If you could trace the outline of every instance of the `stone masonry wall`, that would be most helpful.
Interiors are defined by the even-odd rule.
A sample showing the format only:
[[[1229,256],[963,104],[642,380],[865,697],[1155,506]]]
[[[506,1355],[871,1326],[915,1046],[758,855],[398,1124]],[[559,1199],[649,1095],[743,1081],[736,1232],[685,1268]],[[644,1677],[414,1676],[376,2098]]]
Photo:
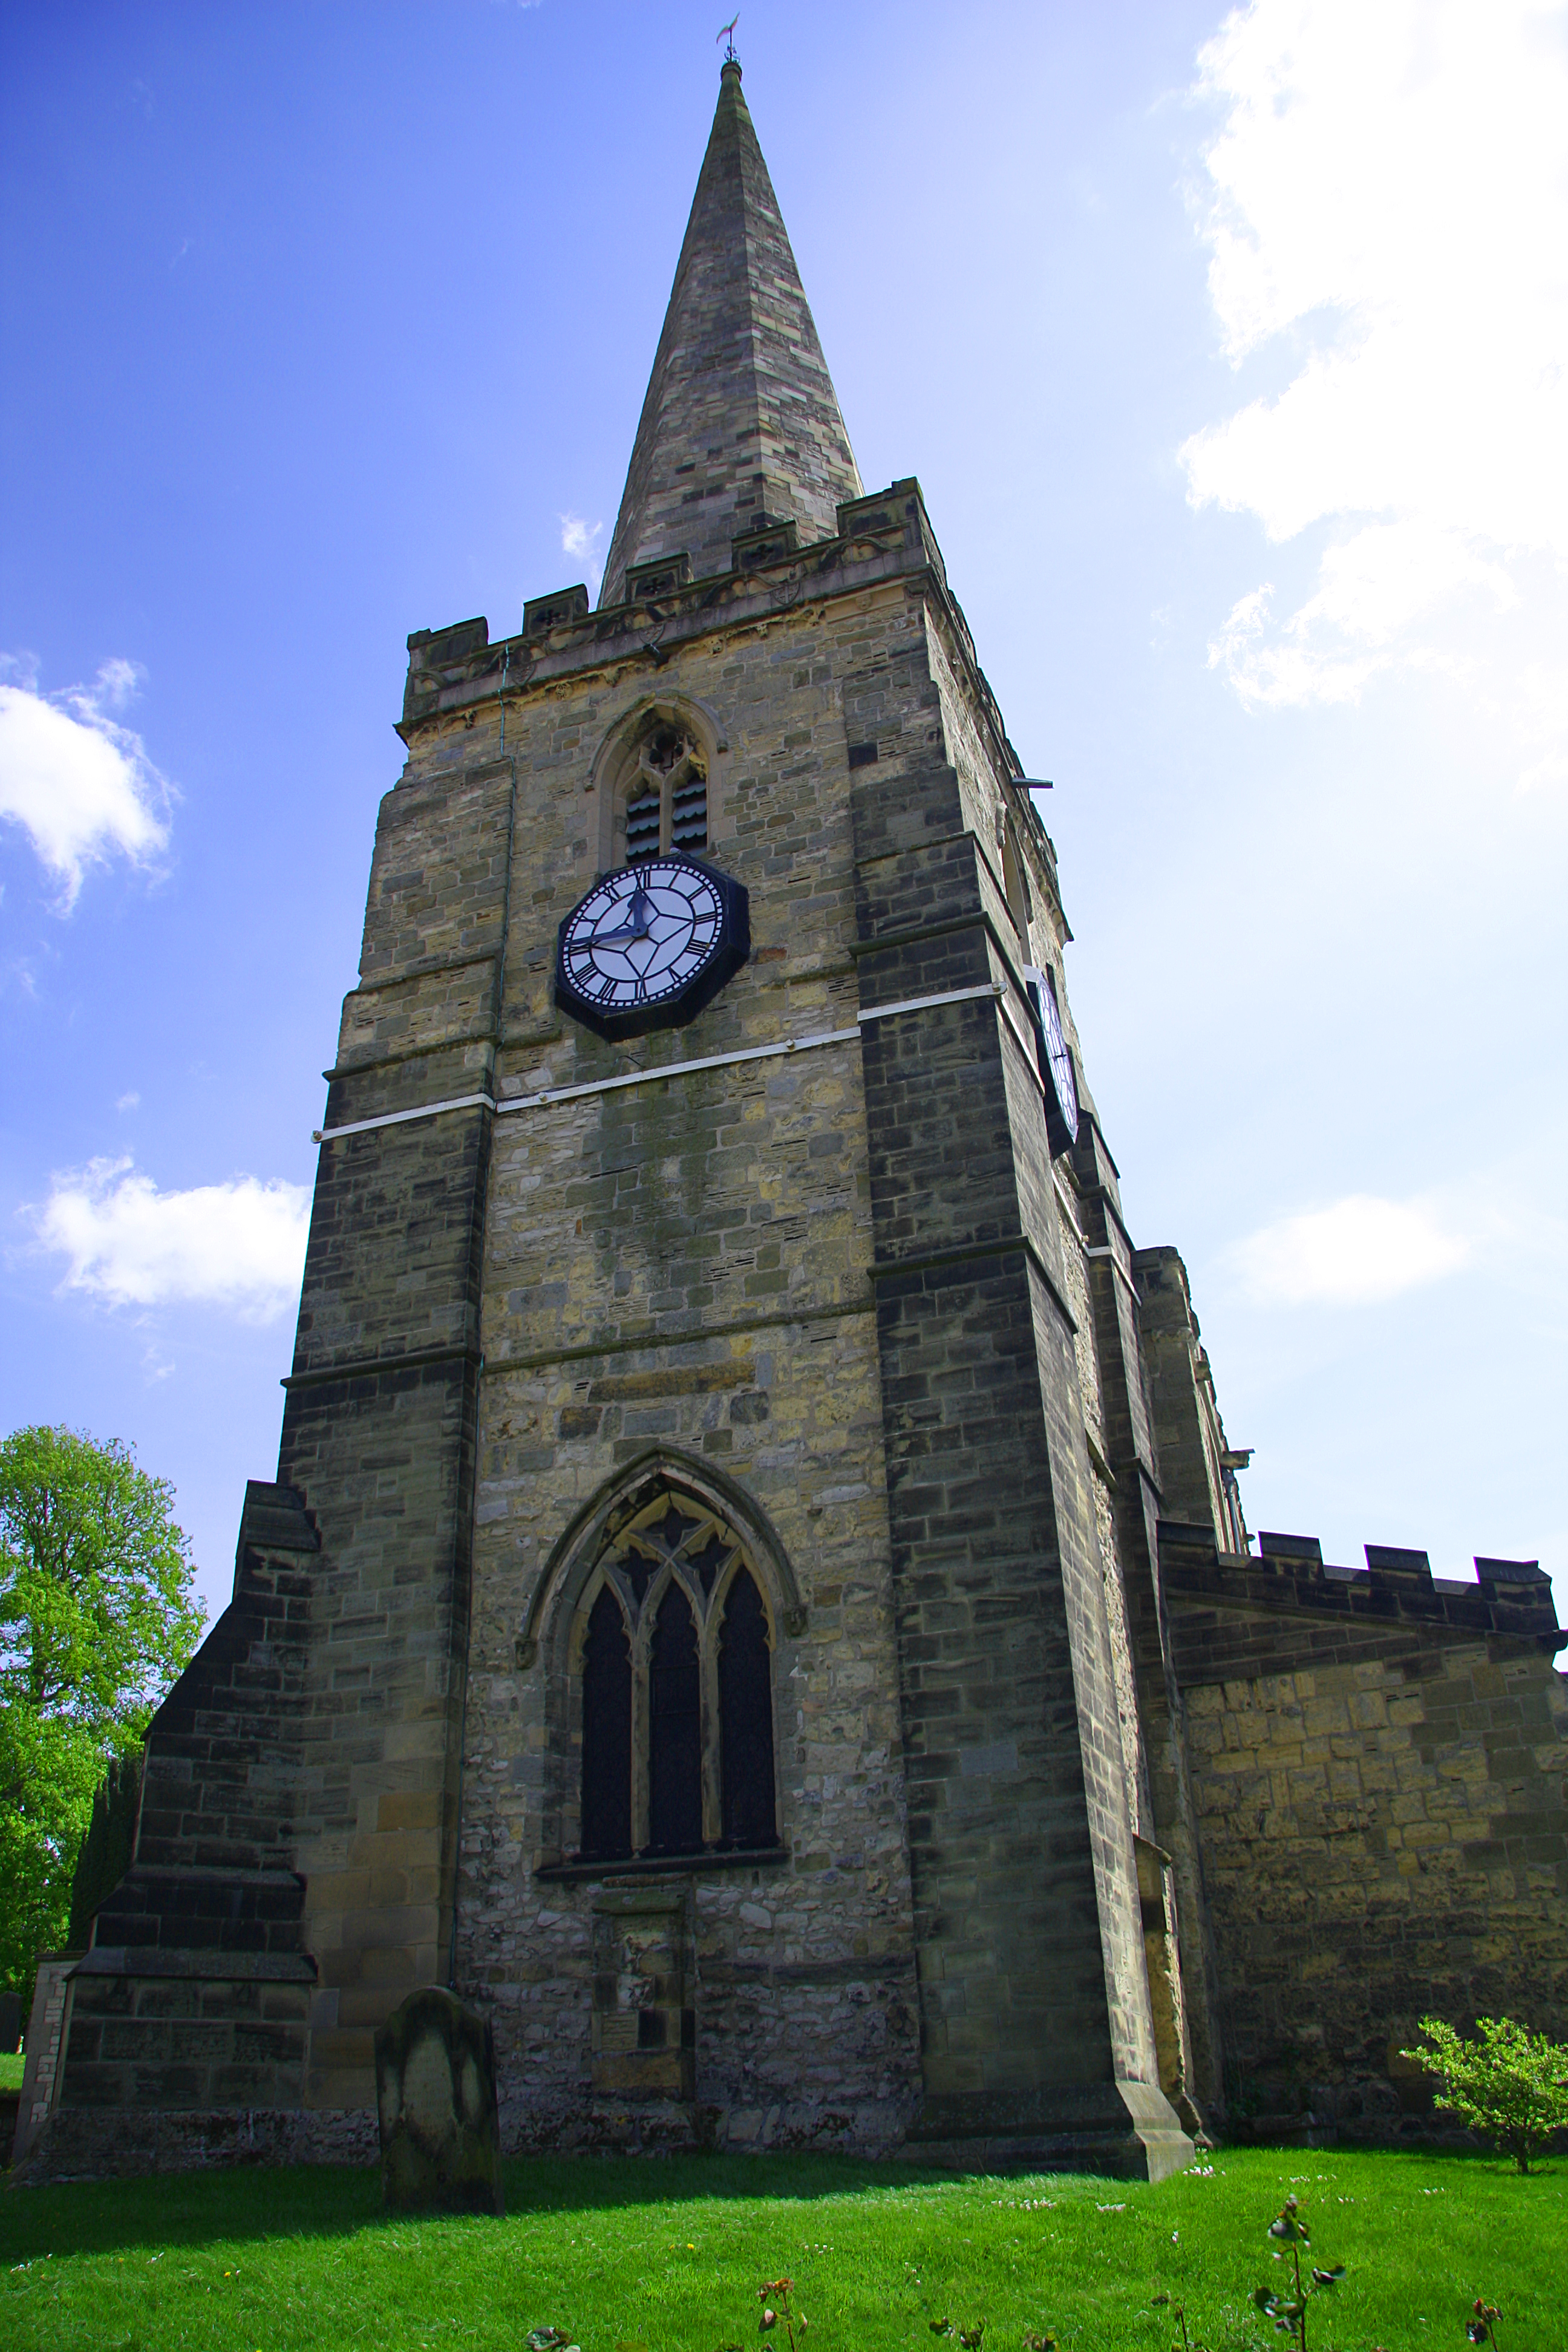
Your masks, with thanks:
[[[1559,1634],[1539,1631],[1543,1612],[1518,1597],[1440,1580],[1405,1592],[1363,1572],[1282,1568],[1203,1554],[1194,1538],[1166,1539],[1175,1633],[1224,2011],[1231,2126],[1310,2116],[1318,2126],[1373,2139],[1432,2126],[1427,2085],[1399,2055],[1428,2012],[1469,2030],[1477,2014],[1510,2014],[1557,2039],[1568,2038],[1568,1682],[1550,1662]]]
[[[862,1005],[870,1008],[964,987],[988,992],[941,1011],[869,1022],[865,1038],[879,1307],[910,1810],[927,2095],[921,2132],[948,2137],[1126,2131],[1116,2083],[1156,2084],[1121,1730],[1070,1308],[1064,1298],[1060,1230],[1030,1038],[989,992],[999,985],[1021,1003],[1002,887],[976,828],[992,810],[972,771],[979,754],[970,712],[954,702],[929,635],[846,680],[847,740],[877,746],[854,788]],[[950,733],[964,760],[948,765]]]
[[[595,1887],[559,1861],[574,1819],[552,1677],[564,1670],[553,1601],[541,1601],[563,1531],[617,1475],[660,1456],[718,1466],[768,1518],[806,1601],[803,1632],[774,1630],[783,1864],[698,1878],[693,1918],[697,2105],[735,2139],[895,2137],[918,2100],[910,1888],[883,1446],[885,1345],[878,1353],[867,1272],[879,1250],[862,1075],[887,1043],[877,1025],[784,1062],[698,1073],[573,1103],[503,1106],[518,1094],[852,1027],[867,998],[847,776],[891,792],[906,740],[942,749],[941,701],[919,605],[892,580],[686,638],[659,676],[660,709],[684,696],[715,744],[710,821],[724,862],[751,891],[753,956],[748,967],[693,1024],[608,1047],[552,1011],[554,928],[593,879],[600,843],[615,831],[593,803],[605,745],[647,698],[647,671],[609,662],[555,676],[508,701],[507,755],[517,763],[510,919],[483,1294],[475,1596],[459,1895],[458,1977],[496,2014],[508,2131],[514,2139],[613,2138],[626,2128],[593,2091]],[[1072,1513],[1075,1637],[1086,1705],[1072,1698],[1073,1639],[1062,1650],[1068,1746],[1048,1738],[1054,1786],[1077,1776],[1088,1946],[1055,1922],[1058,1957],[1101,2009],[1114,1984],[1122,2065],[1107,2055],[1102,2076],[1153,2081],[1152,2046],[1102,1563],[1068,1327],[1009,1273],[1034,1402],[1009,1451],[1011,1477],[1062,1450],[1056,1474]],[[994,1006],[908,1018],[911,1070],[999,1044]],[[415,776],[499,749],[499,713],[421,730]],[[1026,1213],[1048,1262],[1058,1253],[1058,1213],[1047,1165],[1005,1207],[1007,1231]],[[1037,2008],[1042,1949],[1025,1932],[1011,1980],[1017,2001]],[[997,1098],[1001,1172],[1012,1166],[1007,1121],[1040,1122],[1038,1095]],[[1083,1740],[1106,1780],[1092,1835],[1082,1825]],[[1065,1979],[1054,2066],[1082,2070]],[[981,2035],[1008,2079],[1022,2011]],[[972,950],[921,964],[921,989],[969,977]],[[907,535],[919,499],[870,501],[877,524]],[[694,2127],[646,2109],[635,2128],[658,2137]],[[1057,1419],[1041,1418],[1040,1354],[1050,1363]],[[972,1187],[984,1118],[963,1122]],[[942,808],[910,808],[919,840]]]
[[[298,1799],[297,1862],[307,1881],[304,1936],[321,1973],[313,2003],[306,2103],[321,2110],[363,2110],[374,2103],[373,2030],[415,1985],[445,1980],[450,1963],[478,1394],[479,1265],[490,1149],[490,1114],[481,1107],[323,1141],[280,1449],[280,1474],[307,1495],[321,1537]],[[372,868],[359,985],[346,1002],[324,1125],[330,1129],[489,1090],[509,912],[511,765],[497,757],[410,775],[383,802]]]
[[[875,1329],[868,1287],[869,1202],[853,962],[853,886],[837,677],[847,659],[909,626],[901,587],[699,639],[659,677],[661,707],[688,697],[723,742],[709,777],[710,822],[723,866],[749,888],[753,957],[687,1029],[610,1046],[555,1014],[548,987],[556,925],[592,881],[604,827],[586,786],[602,743],[646,698],[646,671],[595,670],[516,704],[507,722],[520,777],[500,1097],[838,1029],[845,1043],[517,1113],[497,1120],[486,1248],[473,1640],[465,1763],[458,1984],[494,2015],[509,2145],[654,2145],[706,2136],[731,2145],[890,2145],[919,2104],[919,2056]],[[617,1476],[653,1460],[705,1466],[768,1522],[798,1584],[803,1622],[790,1632],[773,1606],[775,1740],[784,1860],[695,1875],[685,2000],[693,2013],[693,2102],[628,2097],[595,2064],[595,1952],[611,1932],[605,1876],[536,1876],[571,1850],[576,1750],[561,1753],[567,1612],[548,1604],[538,1652],[520,1667],[518,1645],[563,1533]]]

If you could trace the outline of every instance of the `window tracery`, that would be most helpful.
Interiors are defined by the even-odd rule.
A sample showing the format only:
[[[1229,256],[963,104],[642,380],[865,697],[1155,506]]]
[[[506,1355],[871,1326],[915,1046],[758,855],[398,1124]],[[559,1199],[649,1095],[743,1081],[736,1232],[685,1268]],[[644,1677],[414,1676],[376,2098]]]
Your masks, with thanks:
[[[773,1625],[762,1586],[740,1538],[722,1518],[688,1495],[665,1486],[616,1534],[590,1578],[579,1604],[582,1747],[579,1859],[601,1861],[695,1854],[706,1849],[769,1850],[777,1844],[772,1679]]]
[[[707,759],[695,733],[677,723],[659,719],[638,745],[636,766],[626,784],[624,824],[626,856],[628,863],[673,852],[701,853],[709,847]]]

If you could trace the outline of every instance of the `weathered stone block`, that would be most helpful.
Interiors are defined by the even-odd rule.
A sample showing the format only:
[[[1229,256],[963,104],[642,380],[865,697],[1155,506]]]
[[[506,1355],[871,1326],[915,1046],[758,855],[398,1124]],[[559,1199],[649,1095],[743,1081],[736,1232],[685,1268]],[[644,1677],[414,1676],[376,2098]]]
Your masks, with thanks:
[[[374,2034],[375,2071],[384,2198],[386,2205],[404,2210],[462,2210],[500,2214],[503,2210],[491,2024],[442,1989],[428,1986],[409,1996]]]

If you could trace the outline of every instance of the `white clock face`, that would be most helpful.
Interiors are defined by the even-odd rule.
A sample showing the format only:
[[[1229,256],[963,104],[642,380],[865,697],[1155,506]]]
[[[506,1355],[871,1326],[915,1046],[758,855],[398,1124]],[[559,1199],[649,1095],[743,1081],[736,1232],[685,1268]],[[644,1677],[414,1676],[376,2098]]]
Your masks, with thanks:
[[[1071,1055],[1067,1044],[1055,993],[1047,984],[1041,987],[1041,1017],[1052,1074],[1062,1115],[1069,1132],[1076,1134],[1079,1122],[1079,1105]]]
[[[604,1014],[627,1013],[675,998],[697,978],[717,951],[722,932],[723,905],[714,882],[701,867],[682,858],[668,857],[639,863],[611,875],[584,899],[564,927],[561,950],[563,972],[577,994]]]

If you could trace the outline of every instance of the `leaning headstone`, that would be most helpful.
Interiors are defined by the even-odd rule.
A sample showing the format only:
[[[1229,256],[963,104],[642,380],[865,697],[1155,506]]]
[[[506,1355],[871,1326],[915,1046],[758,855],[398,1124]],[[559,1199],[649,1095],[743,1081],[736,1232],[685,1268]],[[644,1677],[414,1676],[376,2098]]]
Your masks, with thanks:
[[[430,1987],[412,1993],[376,2032],[374,2041],[384,2202],[402,2210],[458,2210],[500,2214],[503,2210],[491,2024],[442,1989]]]

